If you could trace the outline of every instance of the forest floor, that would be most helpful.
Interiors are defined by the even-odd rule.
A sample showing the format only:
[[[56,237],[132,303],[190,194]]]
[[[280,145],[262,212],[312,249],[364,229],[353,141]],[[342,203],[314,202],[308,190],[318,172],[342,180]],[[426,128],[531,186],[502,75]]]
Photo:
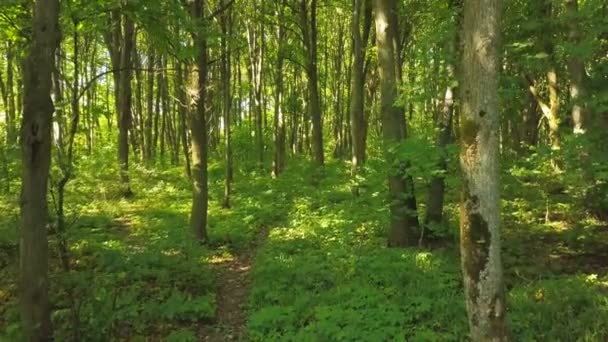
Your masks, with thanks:
[[[116,196],[115,170],[105,168],[101,161],[113,159],[113,150],[106,155],[81,161],[79,177],[70,183],[66,200],[69,228],[67,232],[73,271],[63,272],[57,262],[57,235],[50,235],[51,265],[51,297],[56,309],[53,316],[57,340],[98,340],[102,337],[120,341],[275,341],[282,340],[315,341],[355,340],[366,341],[459,341],[466,339],[467,329],[457,243],[458,181],[449,178],[445,212],[450,221],[432,231],[445,242],[421,248],[386,249],[387,206],[385,202],[383,162],[370,159],[360,197],[351,196],[347,164],[331,161],[321,173],[304,161],[292,160],[286,172],[276,180],[251,168],[236,175],[231,209],[221,209],[223,167],[218,163],[210,165],[209,244],[203,247],[192,239],[188,227],[190,187],[180,168],[134,167],[131,172],[135,198],[126,200]],[[608,223],[590,217],[581,207],[575,189],[565,188],[556,192],[547,191],[554,179],[507,170],[503,175],[503,259],[509,306],[508,315],[514,335],[524,341],[603,341],[608,339]],[[18,185],[15,181],[11,192],[0,197],[0,340],[19,340],[16,288],[18,200]],[[422,212],[426,198],[422,184],[417,198]],[[70,302],[74,302],[79,320],[75,321]]]
[[[263,226],[258,233],[252,246],[249,247],[232,257],[226,258],[219,258],[213,261],[214,269],[218,278],[217,308],[216,317],[212,326],[204,323],[199,333],[199,339],[202,341],[219,342],[224,341],[245,341],[247,334],[247,303],[252,281],[251,270],[253,266],[254,258],[258,248],[265,242],[268,234],[268,228]]]

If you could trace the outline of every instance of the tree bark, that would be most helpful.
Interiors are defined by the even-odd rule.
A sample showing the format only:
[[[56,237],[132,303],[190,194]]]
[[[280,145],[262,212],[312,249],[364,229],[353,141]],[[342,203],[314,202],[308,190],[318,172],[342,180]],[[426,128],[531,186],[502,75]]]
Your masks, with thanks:
[[[51,341],[53,332],[50,314],[51,310],[48,294],[48,249],[47,232],[48,216],[46,198],[51,157],[51,130],[54,107],[51,97],[52,71],[54,67],[54,53],[59,45],[60,37],[58,20],[59,12],[59,0],[36,0],[34,7],[31,45],[24,69],[24,85],[23,118],[21,130],[22,158],[21,222],[20,253],[20,304],[22,321],[26,339],[30,341]]]
[[[123,44],[121,50],[120,61],[121,69],[120,74],[119,113],[118,128],[119,126],[118,149],[118,153],[120,168],[120,173],[121,191],[123,196],[128,197],[133,195],[130,187],[129,176],[129,132],[132,122],[131,112],[132,94],[131,88],[132,70],[132,53],[134,45],[134,23],[126,14],[124,17],[124,29]]]
[[[305,53],[306,72],[308,79],[308,110],[312,123],[312,142],[313,158],[318,166],[324,166],[324,151],[323,142],[322,119],[320,96],[318,87],[317,42],[318,44],[317,33],[317,0],[301,0],[300,3],[300,24],[304,43]],[[310,12],[308,9],[308,2],[310,1]]]
[[[204,32],[193,32],[192,36],[197,54],[195,65],[191,72],[190,105],[191,109],[190,118],[192,161],[193,200],[190,218],[191,228],[196,239],[203,243],[207,241],[208,180],[207,164],[208,160],[207,146],[208,134],[207,130],[205,101],[206,97],[207,55],[207,43]],[[205,0],[194,0],[191,6],[191,16],[196,21],[204,21]]]
[[[365,96],[364,92],[365,78],[365,69],[366,49],[371,29],[371,20],[372,13],[370,0],[355,0],[353,15],[352,31],[353,53],[352,78],[352,83],[350,99],[350,119],[351,123],[352,155],[351,176],[356,180],[362,166],[364,165],[366,157],[366,123],[364,111],[365,105]],[[358,186],[353,187],[353,194],[358,195],[359,191]],[[363,33],[361,33],[361,18],[363,14]]]
[[[405,121],[403,108],[396,104],[398,96],[397,85],[400,79],[397,69],[398,60],[394,42],[398,28],[396,18],[397,4],[391,0],[374,0],[374,6],[376,29],[376,41],[378,57],[382,120],[382,129],[387,163],[391,166],[398,164],[398,171],[390,170],[388,177],[391,223],[388,240],[388,246],[393,247],[412,245],[416,242],[415,236],[418,230],[418,220],[415,206],[415,202],[412,177],[406,174],[407,163],[397,160],[390,150],[392,145],[400,143],[405,139]]]
[[[499,53],[501,0],[465,0],[464,5],[463,35],[464,45],[462,64],[462,92],[461,141],[460,161],[463,174],[463,191],[460,221],[460,244],[466,303],[470,329],[470,337],[472,341],[510,341],[509,333],[505,319],[506,309],[500,247],[499,127],[500,119],[498,93],[498,73],[501,59]]]

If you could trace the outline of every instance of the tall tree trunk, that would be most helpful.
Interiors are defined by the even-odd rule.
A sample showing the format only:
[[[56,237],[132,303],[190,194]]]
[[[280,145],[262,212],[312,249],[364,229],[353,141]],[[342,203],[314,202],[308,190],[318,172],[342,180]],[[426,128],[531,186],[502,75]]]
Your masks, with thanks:
[[[274,111],[274,129],[275,151],[273,167],[273,174],[276,178],[281,174],[285,166],[286,154],[286,124],[282,106],[284,87],[283,79],[285,51],[284,43],[285,37],[285,29],[281,21],[284,20],[284,10],[286,6],[285,0],[278,3],[277,15],[279,22],[276,29],[277,45],[277,60],[275,66],[275,88]]]
[[[7,126],[7,141],[9,145],[16,144],[15,123],[16,114],[15,105],[14,82],[14,68],[13,66],[14,60],[13,43],[9,40],[7,44],[7,100],[8,100],[6,116]]]
[[[462,62],[462,93],[461,142],[460,161],[463,173],[463,191],[460,222],[460,239],[462,266],[464,281],[466,304],[469,320],[471,341],[506,341],[510,340],[505,317],[506,309],[501,258],[500,237],[499,132],[498,72],[501,59],[499,55],[501,0],[465,0],[464,5],[463,35],[464,47]]]
[[[587,90],[585,84],[585,66],[583,60],[572,51],[576,49],[570,49],[569,54],[568,68],[570,73],[570,96],[573,103],[572,112],[573,128],[574,134],[580,134],[585,133],[588,110],[585,104],[585,99]],[[570,17],[569,22],[570,29],[569,37],[571,44],[580,44],[581,34],[578,22],[578,0],[565,0],[566,8],[567,12]]]
[[[53,334],[50,314],[51,310],[48,293],[48,248],[47,233],[48,215],[46,198],[51,157],[51,130],[54,107],[51,97],[52,71],[54,67],[54,53],[59,44],[60,36],[58,20],[59,12],[59,0],[36,0],[32,24],[32,38],[28,57],[25,62],[24,75],[24,86],[23,117],[21,131],[22,157],[21,223],[20,252],[20,307],[23,326],[26,339],[30,341],[51,341]]]
[[[202,242],[207,242],[207,219],[208,199],[207,142],[208,138],[205,103],[207,67],[207,42],[204,33],[196,32],[192,34],[197,55],[196,62],[191,75],[191,95],[190,105],[191,109],[190,118],[192,162],[193,200],[190,218],[192,230],[196,239]],[[205,0],[194,0],[191,6],[191,16],[196,21],[204,21]]]
[[[317,45],[318,41],[317,36],[317,0],[301,0],[300,3],[300,24],[304,41],[305,55],[306,72],[308,79],[308,111],[312,124],[312,142],[313,158],[318,166],[324,166],[324,151],[323,142],[322,119],[321,101],[318,87],[318,66]],[[308,9],[308,2],[310,1],[310,12]]]
[[[145,160],[148,162],[152,161],[153,153],[153,136],[152,127],[154,115],[154,84],[155,74],[154,70],[156,61],[156,56],[153,48],[149,46],[147,65],[148,69],[147,74],[146,108],[145,131],[144,137],[145,145]]]
[[[398,29],[396,19],[397,3],[391,0],[374,0],[374,6],[376,29],[376,39],[378,58],[380,85],[383,139],[385,143],[385,151],[388,165],[394,165],[396,157],[390,150],[391,145],[401,143],[405,137],[405,121],[403,108],[396,104],[398,95],[397,86],[400,79],[397,69],[398,62],[397,51],[394,43]],[[416,242],[415,236],[418,229],[418,220],[416,210],[410,206],[414,197],[413,188],[413,182],[410,176],[406,173],[407,163],[399,161],[399,170],[391,170],[388,177],[391,223],[388,241],[388,245],[393,247],[412,245]]]
[[[353,54],[352,79],[352,83],[350,99],[350,119],[352,146],[352,155],[351,176],[356,180],[366,159],[366,123],[364,111],[365,105],[365,93],[364,95],[366,49],[371,28],[371,0],[355,0],[355,6],[353,11],[352,30]],[[353,194],[358,195],[359,191],[358,186],[353,187]],[[361,33],[361,18],[363,14],[363,33]]]
[[[132,196],[129,179],[129,132],[132,122],[131,114],[132,93],[131,89],[132,69],[132,53],[134,45],[134,23],[126,14],[124,17],[124,29],[123,44],[121,50],[120,63],[121,67],[120,76],[120,91],[119,95],[120,103],[120,107],[118,124],[119,128],[118,153],[120,168],[120,173],[121,191],[124,197],[128,197]]]
[[[187,95],[185,90],[184,71],[183,64],[177,61],[176,88],[178,99],[179,131],[181,143],[185,161],[185,171],[188,178],[191,178],[191,164],[190,159],[186,119],[188,107],[187,104]]]
[[[459,43],[459,35],[455,29],[451,38],[447,43],[448,59],[446,63],[446,70],[448,78],[448,85],[445,91],[443,107],[439,114],[438,123],[439,130],[437,137],[436,146],[440,153],[440,159],[437,166],[440,173],[432,178],[429,188],[429,195],[425,220],[426,225],[435,225],[443,222],[443,211],[445,191],[445,174],[447,170],[447,162],[445,156],[446,152],[445,149],[448,144],[452,142],[452,130],[454,106],[455,84],[456,78],[454,61],[457,60]],[[454,27],[459,28],[461,25],[461,1],[455,0],[450,3],[456,18]]]
[[[222,207],[226,208],[230,208],[230,200],[233,172],[232,148],[231,141],[231,128],[232,120],[231,116],[232,104],[231,99],[232,95],[231,88],[231,49],[228,44],[228,37],[232,37],[232,10],[227,10],[222,16],[220,20],[223,34],[221,40],[221,72],[223,96],[224,126],[224,158],[225,164],[224,187],[224,194]],[[222,0],[223,6],[228,6],[228,0]]]

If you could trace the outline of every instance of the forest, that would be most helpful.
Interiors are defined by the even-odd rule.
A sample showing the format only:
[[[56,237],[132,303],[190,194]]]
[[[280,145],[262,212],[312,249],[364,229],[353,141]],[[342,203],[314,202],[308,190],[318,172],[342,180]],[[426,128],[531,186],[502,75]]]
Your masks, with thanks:
[[[0,5],[0,341],[608,341],[608,0],[1,0]]]

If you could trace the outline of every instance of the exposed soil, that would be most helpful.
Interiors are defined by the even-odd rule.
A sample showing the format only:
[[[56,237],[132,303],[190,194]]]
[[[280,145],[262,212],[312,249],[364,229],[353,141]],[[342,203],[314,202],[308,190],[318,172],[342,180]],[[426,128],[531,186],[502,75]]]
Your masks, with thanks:
[[[251,285],[251,270],[257,249],[263,244],[268,234],[268,228],[263,227],[260,231],[251,247],[231,258],[226,259],[216,263],[219,286],[218,290],[216,320],[211,325],[207,325],[201,328],[200,335],[201,340],[213,342],[220,341],[246,341],[246,328],[247,318],[246,305]]]

